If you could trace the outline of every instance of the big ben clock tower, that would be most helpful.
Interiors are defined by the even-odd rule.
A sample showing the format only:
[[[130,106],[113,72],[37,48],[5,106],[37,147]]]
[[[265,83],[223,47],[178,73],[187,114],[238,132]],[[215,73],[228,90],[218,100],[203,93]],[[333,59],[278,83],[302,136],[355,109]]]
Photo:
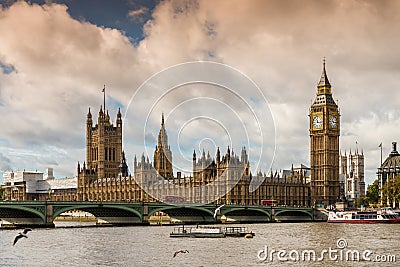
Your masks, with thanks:
[[[315,100],[310,109],[309,119],[310,121],[310,152],[311,174],[311,201],[317,204],[323,204],[325,205],[334,204],[339,196],[339,147],[340,125],[340,116],[338,107],[333,98],[331,88],[326,72],[324,58],[322,74],[317,87],[317,95]]]

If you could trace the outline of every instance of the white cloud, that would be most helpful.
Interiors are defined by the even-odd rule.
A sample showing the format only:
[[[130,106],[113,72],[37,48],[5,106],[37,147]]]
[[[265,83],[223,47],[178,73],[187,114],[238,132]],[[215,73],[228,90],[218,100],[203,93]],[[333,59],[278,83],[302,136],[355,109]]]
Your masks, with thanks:
[[[146,7],[143,6],[138,9],[132,10],[131,9],[128,13],[128,17],[133,21],[143,21],[143,15],[147,14],[149,11],[150,10]]]
[[[0,138],[8,140],[9,144],[1,143],[5,151],[7,147],[51,146],[66,150],[69,158],[55,160],[67,175],[74,173],[76,161],[84,159],[84,120],[89,105],[96,119],[97,107],[102,101],[100,90],[104,83],[115,101],[126,106],[135,89],[152,74],[172,65],[193,60],[213,60],[233,66],[252,78],[262,90],[271,106],[277,129],[277,152],[273,168],[289,168],[292,162],[309,164],[308,109],[316,93],[316,85],[320,76],[322,57],[327,56],[327,72],[333,88],[333,94],[341,109],[341,150],[354,148],[356,139],[366,156],[366,180],[371,183],[380,160],[377,145],[382,141],[385,146],[384,155],[390,152],[389,144],[399,136],[397,131],[400,93],[398,88],[400,65],[400,51],[396,48],[399,41],[398,30],[400,26],[399,1],[309,1],[162,1],[152,12],[152,19],[144,25],[145,38],[136,47],[119,31],[71,19],[66,6],[55,4],[40,6],[20,2],[0,11],[0,65],[11,66],[16,70],[10,74],[0,73],[0,113],[9,115],[0,117],[2,128]],[[137,145],[127,152],[129,163],[134,153],[140,155],[144,149]],[[136,108],[138,118],[148,111],[140,109],[147,105],[145,98]],[[145,13],[144,8],[129,12],[135,18]],[[17,158],[4,154],[17,166]],[[115,117],[116,110],[112,110],[111,117]],[[158,128],[159,115],[154,127]]]

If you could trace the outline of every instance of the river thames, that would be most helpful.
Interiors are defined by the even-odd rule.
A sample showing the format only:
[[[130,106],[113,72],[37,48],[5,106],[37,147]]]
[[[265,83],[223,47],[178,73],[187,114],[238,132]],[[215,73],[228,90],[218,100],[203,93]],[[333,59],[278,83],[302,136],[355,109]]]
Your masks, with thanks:
[[[52,229],[36,229],[28,233],[29,238],[18,241],[15,246],[12,245],[14,238],[21,230],[0,230],[0,266],[186,266],[321,266],[398,266],[394,260],[400,261],[400,249],[399,245],[400,225],[356,225],[317,223],[271,223],[267,224],[253,224],[245,225],[256,234],[253,239],[239,238],[215,238],[211,239],[181,238],[170,238],[169,233],[173,230],[173,226],[94,227],[83,227],[73,228],[59,227]],[[173,257],[174,251],[186,248],[190,253],[181,253]],[[379,260],[392,261],[392,262],[377,263],[377,255]],[[356,258],[356,251],[360,256],[360,262]],[[65,226],[65,223],[58,223],[57,226]],[[313,259],[311,250],[316,254]],[[281,251],[279,259],[277,251]]]

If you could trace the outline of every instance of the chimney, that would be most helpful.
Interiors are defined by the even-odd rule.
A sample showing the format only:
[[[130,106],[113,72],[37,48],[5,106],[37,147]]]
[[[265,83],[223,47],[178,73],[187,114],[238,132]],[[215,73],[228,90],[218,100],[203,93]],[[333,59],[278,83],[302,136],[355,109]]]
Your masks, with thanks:
[[[392,152],[390,154],[391,158],[392,156],[396,156],[400,155],[397,150],[397,142],[392,142]]]

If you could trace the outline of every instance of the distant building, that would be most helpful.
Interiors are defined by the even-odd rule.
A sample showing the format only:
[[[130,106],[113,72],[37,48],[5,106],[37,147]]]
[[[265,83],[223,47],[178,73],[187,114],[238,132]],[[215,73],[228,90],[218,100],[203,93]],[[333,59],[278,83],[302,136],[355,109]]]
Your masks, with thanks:
[[[3,174],[3,183],[2,187],[5,189],[6,195],[6,199],[11,200],[46,200],[50,198],[54,200],[76,200],[77,184],[77,177],[69,178],[55,179],[53,175],[53,169],[49,167],[46,171],[45,176],[43,176],[43,172],[22,170],[16,171],[8,171]]]
[[[395,198],[391,199],[387,196],[385,200],[383,197],[382,190],[384,185],[389,181],[394,181],[395,177],[400,174],[400,155],[398,151],[397,150],[397,142],[392,142],[392,151],[379,168],[377,172],[380,192],[381,201],[381,205],[396,206],[396,202]]]
[[[340,154],[339,169],[339,176],[340,176],[342,196],[346,197],[347,200],[353,200],[357,198],[365,196],[364,166],[364,157],[363,152],[359,153],[357,147],[353,155],[350,149],[349,155],[344,154],[344,155]]]

